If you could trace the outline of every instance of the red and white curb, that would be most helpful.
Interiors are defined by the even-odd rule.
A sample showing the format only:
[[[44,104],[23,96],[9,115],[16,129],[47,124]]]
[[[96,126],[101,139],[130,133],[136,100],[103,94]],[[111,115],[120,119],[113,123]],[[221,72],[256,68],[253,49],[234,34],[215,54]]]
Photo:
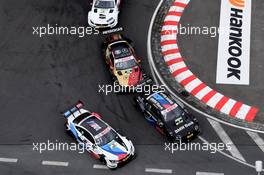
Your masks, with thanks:
[[[225,96],[218,92],[212,89],[195,76],[189,69],[186,65],[182,57],[179,49],[177,43],[177,29],[180,19],[185,8],[191,0],[175,0],[171,6],[166,16],[162,27],[161,36],[161,43],[162,53],[166,63],[169,68],[171,73],[175,80],[181,84],[186,90],[188,92],[207,105],[219,111],[232,117],[251,122],[253,121],[259,109],[250,106],[234,100],[230,98]]]

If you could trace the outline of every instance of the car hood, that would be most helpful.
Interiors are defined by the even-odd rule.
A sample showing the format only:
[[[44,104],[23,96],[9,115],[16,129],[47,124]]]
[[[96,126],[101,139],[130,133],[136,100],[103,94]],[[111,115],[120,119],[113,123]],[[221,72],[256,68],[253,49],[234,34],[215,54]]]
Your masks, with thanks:
[[[177,137],[178,136],[184,137],[184,136],[188,135],[194,131],[194,127],[196,124],[194,121],[190,120],[189,122],[185,121],[181,124],[177,126],[174,121],[168,124],[167,125],[167,129],[168,127],[169,131],[173,133],[173,136]]]
[[[122,140],[122,143],[120,143],[115,140],[112,141],[105,145],[100,148],[105,152],[106,156],[107,155],[113,159],[115,159],[119,160],[124,158],[128,155],[130,151],[129,146],[127,143]]]
[[[139,66],[135,66],[135,67],[129,69],[116,71],[115,74],[116,78],[117,76],[118,81],[121,86],[134,86],[138,84],[142,79],[142,73]]]
[[[89,12],[89,18],[93,20],[93,21],[98,23],[99,22],[105,22],[106,24],[107,20],[108,20],[112,18],[116,20],[118,15],[118,12],[116,10],[112,9],[103,9],[97,8],[97,12],[94,12],[94,10]],[[110,12],[111,10],[115,10],[111,13]]]

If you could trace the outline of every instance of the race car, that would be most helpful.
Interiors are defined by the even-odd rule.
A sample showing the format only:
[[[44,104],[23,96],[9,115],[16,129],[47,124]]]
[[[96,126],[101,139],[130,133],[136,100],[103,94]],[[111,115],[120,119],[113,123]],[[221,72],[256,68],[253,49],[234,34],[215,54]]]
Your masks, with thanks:
[[[105,122],[101,118],[99,114],[91,112],[82,108],[83,104],[80,100],[78,103],[68,110],[62,113],[67,120],[65,125],[66,131],[71,136],[92,155],[96,158],[103,162],[109,169],[114,169],[123,164],[124,164],[134,157],[135,153],[135,150],[132,142],[125,137],[116,132],[116,131]]]
[[[161,133],[167,136],[170,141],[177,142],[188,142],[195,138],[200,132],[199,124],[196,118],[190,114],[188,112],[183,106],[178,105],[174,99],[165,92],[158,91],[153,93],[149,95],[142,94],[135,97],[135,104],[138,109],[143,113],[147,121],[157,129]]]
[[[92,7],[91,11],[89,11],[88,16],[88,22],[91,27],[100,28],[111,28],[116,26],[118,22],[119,7],[120,5],[121,0],[93,0]]]
[[[113,78],[115,84],[126,88],[136,87],[136,86],[141,85],[152,82],[151,78],[146,75],[141,67],[141,60],[140,58],[136,56],[134,47],[132,45],[132,41],[129,39],[123,37],[123,36],[119,34],[115,34],[106,38],[106,40],[103,44],[103,54],[105,58],[106,63]]]

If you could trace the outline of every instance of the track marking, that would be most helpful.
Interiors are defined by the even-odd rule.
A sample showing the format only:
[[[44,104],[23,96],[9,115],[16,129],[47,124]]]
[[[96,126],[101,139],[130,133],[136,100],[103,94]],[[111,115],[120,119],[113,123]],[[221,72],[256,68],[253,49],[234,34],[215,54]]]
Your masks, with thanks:
[[[94,164],[93,167],[95,169],[107,169],[109,168],[105,165]]]
[[[246,162],[244,158],[239,151],[232,141],[228,135],[222,127],[220,123],[208,118],[209,119],[207,119],[217,134],[223,142],[227,145],[227,144],[231,146],[231,150],[228,151],[230,152],[232,156],[245,162]]]
[[[224,175],[224,173],[219,173],[205,172],[196,172],[196,175]]]
[[[66,167],[70,164],[68,162],[64,162],[52,161],[42,161],[42,165],[55,166],[62,166]]]
[[[157,173],[168,174],[172,174],[172,170],[170,169],[161,169],[151,168],[147,168],[146,167],[145,172],[152,173]]]
[[[159,4],[156,8],[151,20],[150,25],[148,31],[147,48],[148,60],[150,67],[151,73],[154,79],[155,83],[159,84],[163,84],[168,91],[168,92],[172,94],[175,99],[181,103],[179,104],[183,104],[187,106],[191,109],[204,116],[211,119],[226,125],[229,126],[243,130],[247,131],[251,131],[259,133],[264,133],[264,131],[249,128],[233,124],[219,119],[202,111],[191,105],[177,95],[176,95],[174,91],[173,92],[169,86],[168,86],[159,72],[155,64],[154,63],[152,52],[151,43],[151,34],[156,16],[157,16],[158,11],[161,6],[164,0],[160,0]],[[224,156],[244,165],[249,167],[253,169],[255,169],[255,165],[253,165],[235,158],[211,145],[207,140],[200,136],[198,136],[198,137],[201,141],[214,148],[221,154]],[[264,172],[264,169],[261,170]],[[167,35],[165,36],[169,36],[171,35]],[[179,53],[179,57],[181,57]],[[166,56],[165,59],[166,61]]]
[[[18,159],[12,158],[0,158],[0,162],[14,163],[17,163],[18,161]]]
[[[262,151],[263,153],[264,151],[264,141],[257,133],[253,132],[247,131],[247,133],[254,141]]]

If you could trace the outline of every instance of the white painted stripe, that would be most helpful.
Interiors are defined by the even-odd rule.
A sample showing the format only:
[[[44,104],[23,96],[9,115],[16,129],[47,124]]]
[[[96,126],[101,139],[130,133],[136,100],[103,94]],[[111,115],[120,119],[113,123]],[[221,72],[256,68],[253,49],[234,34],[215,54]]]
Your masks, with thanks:
[[[182,61],[177,63],[176,63],[170,66],[169,67],[169,68],[173,74],[174,70],[175,71],[180,69],[186,67],[186,63],[185,65],[184,61]]]
[[[177,30],[177,25],[164,25],[163,24],[162,31],[164,34],[165,35],[176,35],[176,31],[174,30]],[[164,33],[165,32],[167,33]]]
[[[234,157],[245,162],[246,162],[244,158],[239,151],[230,138],[222,127],[220,123],[208,118],[208,120],[211,125],[217,134],[223,142],[225,145],[229,145],[232,148],[229,151],[233,157]]]
[[[42,161],[42,165],[55,166],[65,166],[65,167],[69,165],[69,163],[68,162],[64,162],[52,161]]]
[[[182,58],[181,57],[180,51],[179,53],[176,53],[171,55],[167,55],[164,57],[165,61],[166,62],[170,61],[170,60],[178,58]]]
[[[170,174],[172,174],[172,170],[170,169],[161,169],[151,168],[147,168],[146,167],[145,172],[154,173]]]
[[[219,93],[216,93],[207,103],[207,105],[213,108],[215,107],[218,102],[222,99],[223,95]]]
[[[224,175],[224,173],[220,173],[206,172],[196,172],[196,175]]]
[[[169,12],[173,11],[178,12],[183,12],[184,8],[183,7],[175,6],[171,6],[171,9],[170,7]]]
[[[187,4],[191,1],[189,0],[179,0],[177,1],[185,4]]]
[[[94,164],[93,167],[95,169],[107,169],[109,168],[105,165]]]
[[[200,100],[207,94],[212,90],[210,87],[207,86],[204,88],[195,95],[195,97],[199,99]]]
[[[229,114],[231,111],[233,107],[236,103],[236,101],[232,99],[229,99],[226,104],[225,104],[221,110],[221,112],[226,113],[224,114]]]
[[[262,151],[263,153],[264,151],[264,140],[259,136],[260,135],[254,132],[247,131],[247,133],[254,141]]]
[[[18,161],[18,159],[14,158],[0,158],[0,162],[14,163],[17,163]]]
[[[176,40],[176,35],[174,34],[170,34],[172,32],[168,30],[167,33],[169,34],[164,35],[161,36],[161,42],[169,40]]]
[[[165,17],[165,21],[175,21],[179,22],[181,17],[179,16],[172,15],[168,15]]]
[[[163,52],[173,49],[178,49],[178,45],[176,44],[168,44],[170,45],[166,45],[162,46],[162,52]]]
[[[185,71],[181,73],[175,77],[178,82],[181,82],[192,75],[194,74],[189,70],[188,70],[186,71]]]
[[[243,104],[236,115],[236,117],[240,119],[245,120],[246,116],[251,108],[250,106]]]
[[[187,92],[190,92],[202,83],[201,80],[200,80],[197,78],[195,79],[191,82],[186,85],[185,88]]]

